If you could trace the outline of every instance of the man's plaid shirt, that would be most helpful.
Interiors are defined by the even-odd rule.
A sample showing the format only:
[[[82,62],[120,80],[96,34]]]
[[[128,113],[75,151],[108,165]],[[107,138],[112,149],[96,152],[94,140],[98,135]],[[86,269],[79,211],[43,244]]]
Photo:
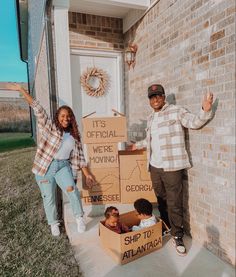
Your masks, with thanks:
[[[204,125],[213,115],[212,111],[208,112],[205,112],[201,109],[200,113],[197,115],[192,114],[185,108],[174,105],[169,105],[167,102],[159,112],[159,120],[158,127],[159,133],[160,147],[162,162],[164,171],[174,171],[182,169],[191,167],[188,155],[185,146],[185,137],[184,128],[198,129]],[[147,151],[148,166],[149,168],[149,164],[151,155],[151,127],[154,115],[154,110],[149,116],[147,121],[146,136],[144,140],[140,141],[135,144],[138,149],[146,147]]]
[[[60,131],[56,127],[43,108],[35,99],[31,105],[32,109],[33,108],[35,116],[37,117],[38,128],[40,133],[40,138],[38,144],[37,150],[34,161],[32,171],[35,174],[42,176],[46,174],[47,170],[59,148],[61,144],[62,139],[62,135]],[[70,158],[69,160],[74,178],[76,178],[79,170],[83,167],[87,166],[84,156],[81,142],[75,140],[75,144],[74,148],[71,152]]]

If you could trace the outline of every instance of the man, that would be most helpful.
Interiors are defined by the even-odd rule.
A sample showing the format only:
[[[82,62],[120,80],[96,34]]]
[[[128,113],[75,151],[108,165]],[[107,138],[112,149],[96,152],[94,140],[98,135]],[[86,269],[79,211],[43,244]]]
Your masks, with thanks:
[[[147,121],[146,138],[143,140],[131,145],[128,149],[133,150],[147,148],[148,167],[150,171],[152,183],[158,202],[158,206],[161,218],[171,229],[171,233],[177,253],[182,256],[186,255],[186,249],[183,240],[183,193],[182,186],[183,170],[190,167],[189,158],[185,146],[184,128],[198,129],[204,125],[213,115],[212,110],[213,94],[209,93],[203,98],[202,107],[198,115],[194,115],[184,108],[175,105],[171,105],[165,102],[165,92],[163,86],[159,84],[153,84],[148,89],[148,97],[153,111]]]

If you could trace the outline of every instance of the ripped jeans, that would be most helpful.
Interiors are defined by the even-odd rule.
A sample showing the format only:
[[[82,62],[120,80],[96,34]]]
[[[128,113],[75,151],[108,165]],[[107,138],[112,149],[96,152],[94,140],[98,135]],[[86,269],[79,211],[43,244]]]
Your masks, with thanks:
[[[57,184],[67,196],[70,202],[72,209],[73,213],[76,218],[84,215],[81,201],[79,192],[73,178],[71,169],[68,160],[53,160],[50,165],[45,175],[43,176],[35,175],[36,181],[40,189],[43,200],[43,203],[46,215],[47,220],[49,225],[51,225],[58,222],[57,217],[56,192]]]

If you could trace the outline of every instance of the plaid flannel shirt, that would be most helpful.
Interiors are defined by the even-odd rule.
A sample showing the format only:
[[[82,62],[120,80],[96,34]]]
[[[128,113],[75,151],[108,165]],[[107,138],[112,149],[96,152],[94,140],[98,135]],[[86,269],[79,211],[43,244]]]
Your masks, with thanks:
[[[191,167],[188,155],[185,146],[185,137],[184,128],[198,129],[204,125],[213,115],[212,111],[205,112],[201,109],[200,113],[197,115],[192,114],[186,109],[182,107],[175,105],[169,105],[167,102],[163,107],[159,113],[159,118],[160,120],[158,124],[160,147],[161,154],[163,167],[164,171],[174,171],[182,169]],[[147,165],[149,170],[149,165],[151,154],[151,127],[154,116],[154,110],[149,116],[147,121],[146,136],[144,140],[140,141],[135,144],[138,149],[146,147],[147,149]]]
[[[62,135],[60,131],[56,127],[43,108],[35,99],[31,105],[32,109],[33,108],[35,116],[37,117],[38,128],[40,133],[40,137],[37,148],[32,170],[33,173],[42,176],[46,174],[47,170],[59,148],[61,144],[62,139]],[[84,156],[81,142],[77,142],[75,139],[75,144],[74,148],[71,152],[69,160],[72,171],[74,178],[77,178],[77,174],[80,169],[87,166]]]

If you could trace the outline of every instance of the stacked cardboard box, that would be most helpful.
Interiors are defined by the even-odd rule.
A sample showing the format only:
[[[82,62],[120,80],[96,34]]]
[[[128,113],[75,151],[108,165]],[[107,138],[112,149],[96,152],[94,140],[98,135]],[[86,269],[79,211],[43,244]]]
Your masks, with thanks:
[[[139,198],[145,198],[152,202],[156,202],[156,198],[151,184],[150,175],[147,170],[146,151],[118,151],[118,142],[122,142],[127,141],[126,119],[123,115],[118,117],[104,118],[83,118],[83,141],[87,147],[87,156],[91,172],[94,176],[97,182],[91,189],[87,188],[84,181],[83,184],[82,197],[84,204],[109,204],[121,202],[122,203],[132,203]],[[136,231],[123,234],[118,234],[108,229],[100,221],[99,232],[102,245],[114,259],[118,264],[125,264],[162,247],[162,223],[160,219],[157,224],[139,231]],[[130,227],[139,224],[139,220],[136,215],[136,212],[131,212],[120,215],[120,221]]]
[[[144,198],[152,202],[156,202],[156,197],[154,191],[152,187],[152,183],[150,177],[150,175],[147,169],[147,162],[146,151],[141,150],[137,151],[119,151],[119,156],[120,178],[121,200],[122,203],[132,203],[139,198]]]
[[[97,184],[90,189],[86,188],[85,184],[83,185],[82,196],[84,204],[97,204],[116,203],[120,202],[119,160],[118,159],[118,147],[117,143],[120,142],[127,141],[126,118],[122,115],[117,117],[95,118],[83,118],[83,142],[87,144],[87,154],[89,162],[89,166],[92,174],[96,177]]]
[[[132,203],[139,198],[145,198],[151,202],[156,202],[156,198],[152,186],[149,172],[148,174],[147,166],[146,151],[118,151],[118,142],[122,142],[127,141],[126,119],[123,115],[118,117],[94,118],[83,118],[83,142],[87,144],[87,154],[91,171],[98,183],[89,190],[84,183],[82,192],[84,204],[101,204],[116,203],[120,202],[124,204]]]

